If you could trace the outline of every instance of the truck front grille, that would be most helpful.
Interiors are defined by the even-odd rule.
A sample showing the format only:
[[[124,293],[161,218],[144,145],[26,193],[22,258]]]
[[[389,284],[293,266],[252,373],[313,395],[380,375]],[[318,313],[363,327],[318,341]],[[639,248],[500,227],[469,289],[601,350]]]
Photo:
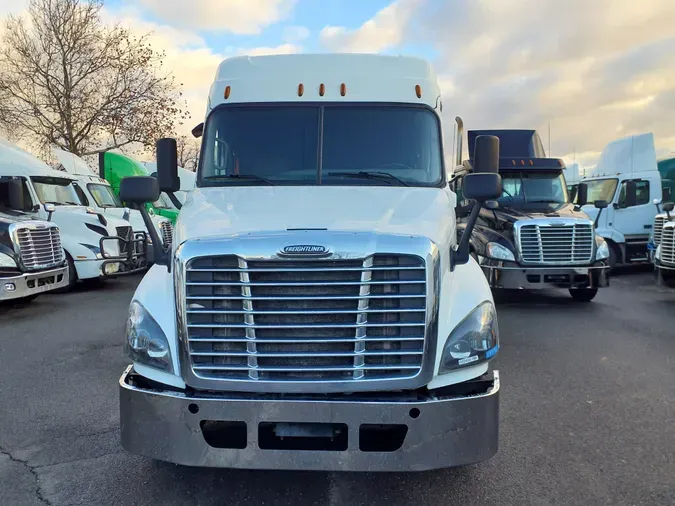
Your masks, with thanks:
[[[116,227],[116,231],[117,235],[121,240],[119,242],[120,254],[124,255],[128,253],[130,247],[133,248],[132,240],[133,238],[132,226],[124,226],[122,227]]]
[[[551,224],[524,224],[520,226],[519,237],[519,246],[523,263],[530,264],[551,264],[555,265],[586,264],[592,262],[594,247],[594,232],[592,223],[566,222],[557,223],[552,221]]]
[[[246,260],[233,255],[197,258],[188,262],[186,273],[186,330],[192,371],[197,378],[215,380],[258,380],[303,382],[381,380],[414,378],[420,373],[425,349],[426,301],[426,273],[424,260],[416,256],[377,254],[361,260]]]
[[[656,216],[654,221],[653,228],[653,240],[655,245],[658,246],[661,242],[663,227],[667,220],[665,216]]]
[[[662,232],[661,251],[661,258],[660,256],[661,263],[666,264],[670,266],[675,266],[675,227],[665,227]]]
[[[171,221],[162,221],[160,224],[160,228],[162,235],[163,242],[166,246],[170,246],[172,244],[173,228]]]
[[[58,227],[51,225],[36,225],[27,224],[16,227],[16,240],[18,244],[21,261],[26,270],[35,270],[49,268],[62,264],[64,260],[64,252],[62,246]]]

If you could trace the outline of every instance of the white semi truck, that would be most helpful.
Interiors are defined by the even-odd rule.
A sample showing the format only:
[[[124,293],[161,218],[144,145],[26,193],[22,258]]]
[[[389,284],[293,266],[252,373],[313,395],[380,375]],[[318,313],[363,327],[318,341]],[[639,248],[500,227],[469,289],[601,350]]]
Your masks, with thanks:
[[[422,470],[480,462],[493,456],[498,448],[499,374],[488,366],[499,350],[497,316],[489,285],[469,251],[469,238],[483,203],[501,196],[497,138],[483,135],[476,140],[473,173],[463,178],[463,196],[475,202],[462,239],[458,241],[455,212],[457,196],[449,188],[443,153],[440,89],[430,64],[417,58],[341,54],[238,57],[221,62],[209,94],[196,187],[180,210],[171,247],[164,251],[154,237],[156,263],[140,282],[130,305],[125,341],[132,363],[120,377],[121,444],[130,452],[185,465],[247,468],[382,471]],[[162,139],[157,144],[158,177],[132,177],[121,180],[121,200],[138,204],[146,220],[150,218],[142,204],[179,190],[175,139]]]

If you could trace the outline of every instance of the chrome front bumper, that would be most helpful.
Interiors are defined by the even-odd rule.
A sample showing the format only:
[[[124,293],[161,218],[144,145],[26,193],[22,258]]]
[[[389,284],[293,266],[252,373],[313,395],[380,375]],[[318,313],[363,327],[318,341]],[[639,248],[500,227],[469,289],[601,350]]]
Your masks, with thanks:
[[[609,287],[609,266],[602,262],[597,262],[592,266],[529,267],[519,266],[514,263],[496,262],[492,265],[489,261],[480,265],[491,287],[507,289],[523,289],[532,290],[548,288],[591,288]]]
[[[149,382],[135,373],[130,365],[120,378],[120,409],[122,446],[129,452],[179,464],[193,466],[259,469],[373,471],[418,471],[469,464],[487,460],[498,451],[499,375],[495,370],[486,382],[479,382],[481,390],[459,395],[423,394],[389,392],[325,396],[292,396],[232,393],[221,394],[177,391]],[[393,439],[401,439],[397,449],[382,449],[374,439],[382,440],[388,446]],[[229,422],[218,433],[208,432],[219,422]],[[316,448],[323,442],[331,448]]]
[[[68,266],[38,272],[27,273],[12,277],[6,277],[0,278],[0,300],[7,300],[23,298],[64,287],[68,284]]]

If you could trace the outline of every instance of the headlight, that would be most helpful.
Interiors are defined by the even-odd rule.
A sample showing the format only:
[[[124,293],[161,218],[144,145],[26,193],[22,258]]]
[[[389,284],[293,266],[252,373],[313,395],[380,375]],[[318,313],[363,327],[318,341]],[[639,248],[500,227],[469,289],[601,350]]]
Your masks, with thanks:
[[[142,305],[136,301],[132,301],[129,310],[129,314],[126,327],[126,340],[125,345],[126,353],[136,362],[171,373],[173,372],[173,367],[169,343],[162,329]]]
[[[661,245],[660,245],[656,247],[655,258],[659,260],[660,260],[661,254]]]
[[[596,260],[600,260],[605,259],[609,257],[609,248],[607,243],[604,238],[598,235],[595,236],[596,244]]]
[[[462,367],[479,363],[489,359],[496,355],[499,346],[498,329],[496,311],[492,303],[485,301],[477,307],[457,325],[448,338],[445,344],[438,374],[443,374]]]
[[[515,261],[514,254],[507,248],[499,244],[494,242],[487,243],[486,252],[488,257],[493,259],[509,261]]]
[[[7,268],[18,268],[17,264],[14,259],[10,256],[4,253],[0,253],[0,267]]]

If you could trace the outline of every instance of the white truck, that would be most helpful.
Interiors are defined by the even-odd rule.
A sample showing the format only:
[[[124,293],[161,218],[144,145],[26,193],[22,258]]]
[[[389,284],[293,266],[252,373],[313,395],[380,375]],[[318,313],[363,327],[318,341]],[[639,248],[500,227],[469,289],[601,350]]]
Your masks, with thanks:
[[[596,232],[606,240],[609,246],[610,254],[609,262],[611,266],[648,261],[648,244],[654,223],[656,211],[654,200],[662,198],[661,178],[657,165],[653,134],[646,133],[612,141],[604,148],[597,166],[591,175],[582,179],[578,187],[576,201],[590,218],[597,221]],[[597,201],[606,201],[609,207],[600,211],[593,204]]]
[[[0,302],[11,300],[23,302],[31,301],[42,293],[65,287],[68,282],[68,268],[65,254],[61,245],[61,240],[58,227],[54,224],[40,220],[33,219],[22,212],[25,206],[24,188],[19,180],[0,177]]]
[[[139,211],[124,207],[113,190],[109,182],[99,176],[82,158],[63,150],[52,149],[58,160],[57,170],[62,170],[77,178],[74,184],[82,205],[92,208],[104,216],[110,216],[128,221],[132,228],[134,240],[130,243],[136,248],[135,262],[141,268],[152,263],[152,243],[147,228]],[[170,240],[173,233],[171,220],[152,213],[151,220],[160,237]]]
[[[77,280],[88,281],[117,275],[127,270],[127,256],[122,256],[120,250],[127,243],[123,238],[128,237],[131,227],[128,221],[111,217],[107,218],[93,209],[81,205],[74,185],[75,177],[53,169],[33,155],[6,141],[0,141],[0,181],[19,180],[23,188],[25,207],[18,211],[24,216],[53,222],[59,227],[62,247],[65,251],[68,268],[68,287],[72,287]]]
[[[140,282],[130,305],[125,341],[132,363],[119,378],[122,445],[130,452],[185,465],[247,468],[384,471],[420,470],[474,463],[490,458],[498,447],[499,375],[488,366],[499,350],[497,315],[488,283],[469,251],[469,238],[482,203],[501,196],[497,137],[483,136],[477,140],[474,173],[464,178],[463,193],[475,201],[465,233],[458,242],[455,213],[456,195],[449,188],[443,153],[440,91],[431,65],[417,58],[373,55],[328,54],[238,57],[221,62],[210,91],[196,185],[179,212],[171,251],[157,250],[157,262]],[[180,189],[174,139],[161,139],[157,146],[158,177],[129,177],[121,181],[121,199],[138,204],[148,220],[143,204]]]
[[[655,272],[658,284],[667,286],[675,289],[675,213],[673,213],[674,206],[673,202],[663,203],[663,208],[665,216],[665,220],[663,224],[654,256]]]

